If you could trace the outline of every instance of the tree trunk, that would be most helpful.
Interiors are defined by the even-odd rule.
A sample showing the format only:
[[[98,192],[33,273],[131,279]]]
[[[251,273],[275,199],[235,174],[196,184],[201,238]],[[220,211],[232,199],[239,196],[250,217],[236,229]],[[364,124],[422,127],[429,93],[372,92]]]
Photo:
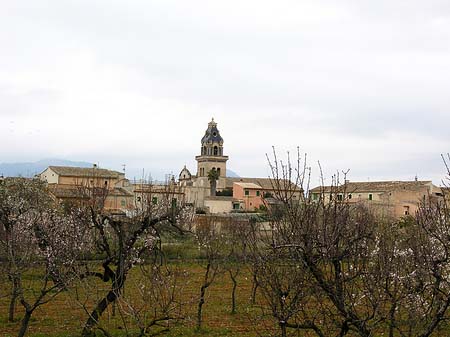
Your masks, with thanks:
[[[115,317],[116,315],[116,302],[115,300],[112,304],[112,317]]]
[[[216,181],[214,180],[213,179],[210,183],[211,187],[210,185],[210,192],[211,196],[216,196]]]
[[[281,333],[281,337],[287,337],[287,330],[286,323],[284,322],[280,322],[279,325],[280,325]]]
[[[208,264],[205,273],[204,282],[201,287],[200,297],[198,305],[197,318],[197,325],[196,327],[198,330],[201,329],[202,321],[202,309],[203,305],[205,302],[205,292],[209,285],[208,279],[211,266],[209,262]]]
[[[235,275],[234,276],[231,270],[229,272],[233,285],[232,288],[231,300],[232,300],[231,314],[236,314],[236,293],[237,283]]]
[[[25,310],[25,314],[22,320],[20,330],[18,336],[18,337],[22,337],[26,335],[25,334],[28,328],[30,319],[32,314],[32,311]]]
[[[258,283],[256,274],[254,271],[253,276],[252,288],[251,299],[251,304],[254,305],[256,304],[256,294],[258,286]]]
[[[98,323],[100,317],[107,308],[109,304],[114,302],[117,298],[117,291],[110,290],[107,295],[107,296],[102,299],[91,313],[87,321],[86,322],[82,332],[82,337],[88,337],[95,336],[93,329]]]
[[[197,319],[197,329],[201,329],[202,321],[202,307],[205,301],[204,299],[206,287],[203,285],[201,288],[201,294],[200,299],[198,304]]]
[[[8,320],[9,322],[13,322],[14,320],[14,316],[17,300],[17,299],[19,295],[19,283],[16,277],[13,277],[13,288],[11,294],[11,298],[9,306],[9,311]]]
[[[394,337],[395,319],[396,304],[394,301],[394,304],[392,304],[389,314],[389,337]]]

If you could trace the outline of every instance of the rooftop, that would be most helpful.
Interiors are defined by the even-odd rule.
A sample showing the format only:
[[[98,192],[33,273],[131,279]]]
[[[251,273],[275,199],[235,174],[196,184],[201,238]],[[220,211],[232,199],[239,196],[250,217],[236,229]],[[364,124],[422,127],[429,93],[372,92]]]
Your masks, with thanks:
[[[402,189],[405,190],[413,190],[419,187],[432,186],[432,181],[375,181],[373,182],[347,182],[341,185],[337,186],[319,186],[314,188],[309,192],[329,192],[333,190],[336,191],[341,191],[345,189],[348,192],[383,192]]]
[[[239,182],[235,182],[233,183],[242,187],[242,188],[253,189],[262,189],[262,187],[261,186],[254,183]]]
[[[96,167],[86,168],[80,167],[58,166],[49,166],[49,168],[57,174],[61,176],[80,177],[88,177],[111,178],[120,178],[118,177],[125,174],[115,171],[100,168]]]
[[[49,185],[49,190],[56,198],[65,199],[63,198],[90,199],[90,194],[93,190],[76,187],[69,185]],[[117,187],[109,190],[97,189],[97,191],[100,195],[104,193],[105,196],[117,196],[132,197],[134,194],[122,188]]]
[[[233,183],[249,183],[257,185],[259,189],[268,190],[274,190],[278,189],[283,190],[287,190],[289,189],[295,191],[300,191],[300,187],[296,185],[292,182],[288,180],[282,179],[277,180],[269,178],[253,178],[231,177],[226,177],[226,182],[225,180],[226,185],[225,187],[230,189],[233,187]]]

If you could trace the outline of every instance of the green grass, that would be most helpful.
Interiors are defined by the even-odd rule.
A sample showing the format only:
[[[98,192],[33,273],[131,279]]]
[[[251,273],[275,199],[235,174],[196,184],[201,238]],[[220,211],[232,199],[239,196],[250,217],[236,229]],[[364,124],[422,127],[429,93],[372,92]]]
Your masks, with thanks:
[[[195,329],[195,323],[198,297],[204,270],[193,259],[191,262],[173,262],[172,264],[186,272],[186,278],[179,281],[182,286],[181,300],[184,302],[182,315],[186,319],[171,325],[170,331],[163,336],[235,336],[250,337],[257,336],[248,318],[248,312],[257,312],[250,304],[251,278],[243,271],[238,284],[238,314],[230,315],[231,306],[230,297],[231,281],[226,273],[221,273],[207,291],[206,300],[203,308],[204,328],[199,331]],[[71,290],[60,294],[53,300],[37,309],[32,317],[27,336],[32,337],[65,337],[80,336],[83,325],[87,318],[87,314],[76,300],[76,293]],[[18,302],[16,313],[16,321],[12,323],[7,322],[7,315],[9,302],[7,297],[1,297],[0,302],[0,337],[16,337],[24,310]],[[119,337],[126,336],[120,316],[112,317],[110,310],[101,317],[101,324],[112,336]],[[135,296],[137,268],[135,268],[128,279],[124,296]],[[77,295],[82,299],[88,301],[87,308],[92,309],[96,300],[105,292],[92,293],[92,298],[82,292]],[[32,285],[36,290],[41,280],[34,273],[25,278],[25,286]],[[127,323],[130,330],[136,329],[136,325],[127,317]],[[9,284],[4,282],[0,286],[1,293],[5,293]],[[100,287],[107,288],[109,284],[98,282]],[[28,292],[28,297],[32,293]]]

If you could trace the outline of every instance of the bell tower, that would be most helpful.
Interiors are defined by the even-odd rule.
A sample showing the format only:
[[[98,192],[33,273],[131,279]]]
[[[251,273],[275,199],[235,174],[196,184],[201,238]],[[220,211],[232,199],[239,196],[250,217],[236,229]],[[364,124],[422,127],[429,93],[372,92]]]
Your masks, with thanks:
[[[223,139],[220,135],[217,124],[212,117],[212,121],[208,123],[208,127],[201,141],[201,154],[195,157],[197,161],[198,165],[197,173],[197,177],[207,177],[209,171],[214,170],[218,171],[220,177],[226,177],[226,163],[229,157],[223,155]]]

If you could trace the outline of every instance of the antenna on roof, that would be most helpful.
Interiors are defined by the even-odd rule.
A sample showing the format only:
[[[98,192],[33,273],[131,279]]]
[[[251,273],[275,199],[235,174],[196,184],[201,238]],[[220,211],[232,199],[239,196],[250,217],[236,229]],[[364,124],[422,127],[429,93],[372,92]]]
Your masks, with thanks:
[[[126,171],[126,164],[122,164],[124,175]]]
[[[418,177],[416,173],[415,178],[416,183],[418,181]]]

